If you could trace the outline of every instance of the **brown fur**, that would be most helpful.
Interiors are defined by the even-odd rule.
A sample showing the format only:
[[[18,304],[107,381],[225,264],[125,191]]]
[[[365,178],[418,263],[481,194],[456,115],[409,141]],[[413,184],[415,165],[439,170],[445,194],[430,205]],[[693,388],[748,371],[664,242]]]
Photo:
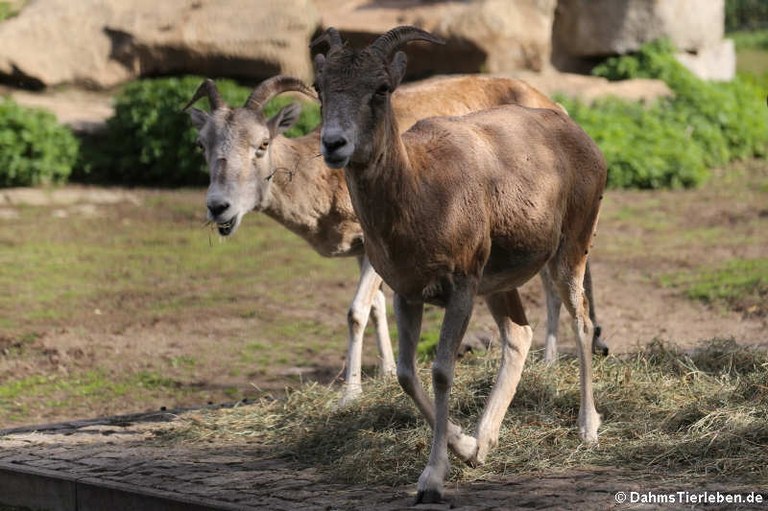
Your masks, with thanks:
[[[589,244],[605,179],[605,167],[601,154],[590,138],[565,115],[551,110],[532,110],[517,106],[504,106],[458,118],[433,118],[420,121],[400,138],[380,141],[387,167],[367,167],[350,164],[347,173],[354,205],[366,234],[367,252],[374,266],[387,283],[404,298],[419,300],[425,289],[432,289],[448,275],[457,273],[482,278],[479,293],[484,294],[514,289],[530,279],[558,250],[561,238],[577,239],[582,245]],[[396,120],[390,119],[390,133],[397,131]],[[427,300],[444,301],[438,295]]]
[[[606,163],[594,142],[562,111],[507,105],[458,117],[429,118],[401,135],[391,97],[405,73],[405,54],[393,50],[410,40],[438,41],[434,36],[414,27],[397,27],[360,52],[341,44],[334,29],[328,29],[330,51],[315,57],[317,87],[323,107],[322,152],[329,166],[344,167],[352,201],[366,237],[366,252],[375,269],[393,289],[399,337],[398,380],[435,431],[429,460],[418,481],[417,503],[441,500],[444,480],[449,470],[448,447],[469,464],[481,463],[498,439],[501,422],[518,384],[532,337],[516,288],[546,267],[571,315],[578,342],[581,371],[580,435],[587,442],[596,442],[600,419],[594,407],[589,339],[591,327],[582,286],[589,248],[594,234],[606,176]],[[467,327],[476,294],[484,294],[500,330],[502,358],[497,378],[473,438],[449,420],[449,400],[457,349]],[[435,401],[428,398],[414,367],[424,302],[437,303],[446,309],[432,372]]]
[[[319,153],[320,129],[301,138],[290,139],[277,134],[268,126],[274,119],[266,119],[259,110],[244,108],[231,109],[218,100],[219,108],[210,114],[194,109],[189,113],[200,131],[199,140],[205,150],[211,173],[208,202],[226,202],[231,206],[218,215],[211,214],[211,220],[218,224],[235,219],[233,227],[227,228],[226,235],[234,232],[245,214],[252,210],[262,211],[304,239],[320,254],[327,257],[346,256],[363,257],[363,232],[351,203],[343,171],[326,167]],[[509,102],[514,102],[557,109],[557,105],[524,82],[508,78],[495,78],[479,76],[437,78],[395,91],[392,101],[404,129],[420,119],[428,116],[460,114]],[[383,374],[394,374],[394,363],[384,310],[384,296],[379,290],[381,280],[366,260],[361,260],[361,280],[348,314],[350,338],[347,360],[347,371],[342,403],[351,402],[361,391],[361,347],[364,328],[370,313],[374,320]],[[213,82],[206,82],[192,102],[208,94],[218,95]],[[265,142],[269,144],[268,152],[254,157],[254,151]],[[552,340],[556,338],[557,320],[548,322]],[[547,286],[548,306],[555,300],[552,286]],[[274,83],[287,82],[276,77]],[[558,316],[559,302],[553,315]]]
[[[292,139],[281,137],[275,141],[281,145],[273,153],[276,159],[273,187],[280,189],[283,197],[273,194],[274,203],[265,209],[266,213],[303,238],[320,254],[326,256],[347,256],[363,254],[363,249],[359,242],[362,235],[349,195],[342,170],[327,168],[318,152],[320,141],[320,129],[303,137]],[[523,81],[504,77],[487,77],[474,75],[436,79],[406,87],[393,93],[392,101],[400,130],[404,131],[423,118],[444,115],[459,115],[499,105],[517,103],[528,106],[561,110],[560,106]]]

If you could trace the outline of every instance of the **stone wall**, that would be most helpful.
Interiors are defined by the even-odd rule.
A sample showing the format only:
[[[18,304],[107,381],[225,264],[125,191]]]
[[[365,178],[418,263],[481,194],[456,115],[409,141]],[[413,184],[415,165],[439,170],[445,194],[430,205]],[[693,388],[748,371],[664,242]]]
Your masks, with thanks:
[[[235,77],[255,82],[278,73],[288,73],[309,81],[312,74],[308,42],[327,26],[335,26],[352,45],[363,45],[395,25],[408,24],[419,26],[446,39],[446,46],[415,44],[409,46],[409,78],[449,73],[544,71],[550,68],[583,71],[607,56],[635,50],[643,43],[658,37],[669,36],[681,51],[681,61],[704,77],[729,80],[735,67],[734,46],[723,39],[725,0],[257,0],[31,0],[18,16],[0,23],[0,82],[34,89],[69,83],[96,89],[110,88],[138,77],[178,74],[196,74],[215,77]]]
[[[108,88],[141,76],[189,73],[217,76],[230,76],[260,80],[278,73],[290,73],[309,80],[312,71],[306,44],[319,27],[319,16],[311,0],[99,0],[37,0],[29,3],[18,16],[0,23],[0,72],[6,83],[36,88],[70,83],[93,88]]]

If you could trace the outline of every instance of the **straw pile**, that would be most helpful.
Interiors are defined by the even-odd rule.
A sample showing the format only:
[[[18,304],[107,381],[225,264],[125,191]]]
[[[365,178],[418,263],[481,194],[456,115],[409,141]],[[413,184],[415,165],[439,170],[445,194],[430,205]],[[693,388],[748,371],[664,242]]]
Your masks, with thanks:
[[[596,402],[603,419],[598,447],[584,447],[579,441],[576,425],[579,397],[577,360],[565,357],[554,367],[545,366],[534,354],[527,365],[515,397],[503,424],[498,448],[492,452],[486,465],[473,470],[454,459],[452,480],[469,481],[529,473],[600,466],[617,467],[648,477],[708,481],[768,481],[768,353],[727,340],[713,340],[691,354],[657,340],[633,355],[595,359]],[[431,437],[429,428],[395,381],[367,381],[364,397],[351,408],[337,410],[338,391],[315,384],[307,384],[278,399],[265,398],[254,404],[223,410],[193,412],[183,415],[167,429],[158,431],[159,443],[202,442],[255,444],[299,464],[318,467],[332,479],[357,483],[394,485],[415,482],[427,459]],[[493,382],[498,353],[466,357],[459,365],[452,395],[453,418],[471,432]],[[421,380],[429,381],[429,366],[422,366]]]

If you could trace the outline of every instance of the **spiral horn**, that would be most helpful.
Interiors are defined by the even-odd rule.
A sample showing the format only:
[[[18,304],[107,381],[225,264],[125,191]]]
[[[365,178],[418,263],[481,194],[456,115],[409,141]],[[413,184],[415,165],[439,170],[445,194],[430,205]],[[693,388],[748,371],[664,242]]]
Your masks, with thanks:
[[[446,44],[443,39],[433,35],[428,32],[413,26],[400,26],[392,29],[378,37],[368,48],[385,58],[390,56],[395,49],[408,42],[420,40],[438,44]]]
[[[208,98],[210,107],[212,111],[217,110],[225,104],[213,80],[209,79],[205,79],[198,88],[191,99],[183,108],[185,111],[200,99],[204,97]]]
[[[257,110],[261,109],[271,98],[281,93],[291,91],[297,91],[313,99],[317,100],[317,95],[314,90],[298,79],[293,77],[282,75],[278,75],[264,81],[252,91],[245,103],[245,108]]]

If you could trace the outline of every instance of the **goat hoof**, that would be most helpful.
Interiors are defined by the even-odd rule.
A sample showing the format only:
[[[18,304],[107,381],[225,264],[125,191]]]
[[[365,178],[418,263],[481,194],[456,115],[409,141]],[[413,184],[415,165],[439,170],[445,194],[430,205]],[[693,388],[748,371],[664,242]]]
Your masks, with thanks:
[[[345,409],[349,407],[358,401],[362,395],[362,389],[352,390],[348,389],[344,393],[339,401],[336,406],[336,409],[341,410]]]
[[[450,442],[449,446],[456,456],[471,466],[475,466],[474,461],[477,456],[478,444],[475,438],[461,433],[456,439]]]
[[[415,502],[415,504],[438,504],[443,502],[443,494],[438,490],[430,489],[428,490],[424,490],[418,491]]]
[[[595,326],[593,335],[592,344],[592,352],[597,355],[606,356],[609,354],[609,349],[601,337],[601,330],[602,330],[600,326]]]
[[[592,422],[584,425],[579,428],[579,435],[583,443],[588,446],[598,446],[598,430],[601,420],[600,422],[599,417],[596,422]]]

